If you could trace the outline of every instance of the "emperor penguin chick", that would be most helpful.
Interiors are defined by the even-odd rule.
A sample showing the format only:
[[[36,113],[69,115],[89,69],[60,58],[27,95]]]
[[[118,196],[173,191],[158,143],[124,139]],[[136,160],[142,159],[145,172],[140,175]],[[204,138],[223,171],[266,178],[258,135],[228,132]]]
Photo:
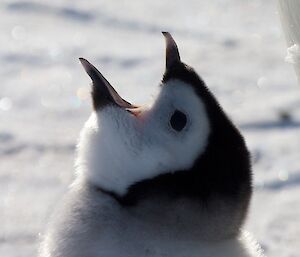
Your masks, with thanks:
[[[249,238],[241,229],[247,213],[252,190],[250,158],[243,138],[237,129],[226,115],[203,81],[192,68],[181,61],[177,46],[170,34],[163,32],[166,42],[166,67],[156,100],[148,107],[137,107],[122,99],[111,85],[96,68],[85,59],[80,58],[83,67],[92,80],[92,99],[94,111],[82,129],[78,145],[78,155],[76,163],[76,178],[51,220],[40,249],[40,257],[238,257],[263,256],[256,242]]]

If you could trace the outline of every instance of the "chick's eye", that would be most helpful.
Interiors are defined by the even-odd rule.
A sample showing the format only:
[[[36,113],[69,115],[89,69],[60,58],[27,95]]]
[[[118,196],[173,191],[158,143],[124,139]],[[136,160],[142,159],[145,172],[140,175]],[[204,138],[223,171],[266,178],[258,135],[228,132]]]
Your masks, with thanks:
[[[170,124],[173,129],[179,132],[180,131],[185,127],[187,122],[187,118],[185,114],[182,112],[178,110],[175,110],[170,119]]]

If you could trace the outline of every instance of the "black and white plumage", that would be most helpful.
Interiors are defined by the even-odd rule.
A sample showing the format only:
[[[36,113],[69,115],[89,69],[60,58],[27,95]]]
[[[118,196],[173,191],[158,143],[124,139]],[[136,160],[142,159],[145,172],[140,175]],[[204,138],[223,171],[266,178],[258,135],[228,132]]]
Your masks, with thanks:
[[[203,81],[192,68],[181,62],[177,46],[170,33],[163,33],[166,40],[166,69],[160,87],[160,93],[152,105],[147,107],[137,107],[122,99],[98,70],[85,59],[79,59],[93,82],[92,96],[94,111],[83,128],[80,136],[76,166],[77,177],[51,220],[40,251],[40,257],[122,257],[180,257],[184,256],[195,257],[245,257],[262,256],[258,246],[241,228],[245,218],[252,192],[251,179],[251,167],[248,152],[242,136],[226,115]]]

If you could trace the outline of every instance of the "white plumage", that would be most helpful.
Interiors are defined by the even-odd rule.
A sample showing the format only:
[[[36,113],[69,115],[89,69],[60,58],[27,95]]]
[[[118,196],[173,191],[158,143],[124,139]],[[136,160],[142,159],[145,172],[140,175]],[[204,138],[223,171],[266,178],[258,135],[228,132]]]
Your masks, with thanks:
[[[145,222],[140,217],[138,213],[125,210],[119,206],[108,197],[100,193],[90,190],[88,185],[81,183],[72,185],[70,191],[53,217],[43,243],[41,246],[40,257],[143,257],[147,256],[154,257],[241,257],[264,257],[259,244],[246,232],[241,232],[240,236],[236,238],[230,238],[223,240],[198,240],[187,234],[183,231],[179,231],[174,227],[172,232],[164,233],[164,229],[170,227],[163,223],[160,223],[161,217],[157,213],[157,223],[154,224]],[[204,218],[203,223],[209,222],[205,214],[198,214]],[[179,225],[177,220],[174,226]],[[200,232],[205,234],[205,230]],[[174,218],[170,222],[174,222]]]
[[[242,226],[247,210],[251,193],[247,151],[240,135],[227,118],[196,73],[189,67],[181,63],[177,47],[170,34],[164,33],[167,40],[167,71],[162,82],[160,93],[152,105],[144,108],[137,108],[121,98],[97,69],[85,60],[81,59],[82,64],[94,82],[92,96],[95,109],[82,130],[78,146],[78,155],[76,163],[76,178],[69,190],[52,217],[40,248],[40,257],[214,257],[254,257],[263,256],[260,247],[248,234],[242,231]],[[225,137],[237,136],[230,143],[238,154],[242,152],[240,166],[219,157],[220,164],[214,163],[221,149],[231,149],[231,145],[227,146],[227,138],[222,139],[223,131]],[[237,174],[225,165],[240,168],[244,175]],[[205,167],[220,167],[220,170],[205,170]],[[227,172],[224,180],[218,181],[223,172]],[[181,73],[186,73],[182,79],[176,77]],[[225,186],[229,182],[236,190]],[[215,121],[216,116],[221,116],[221,121]],[[227,151],[223,154],[231,156]],[[216,186],[223,186],[220,190]]]
[[[181,82],[175,81],[171,81],[169,87],[163,87],[158,97],[152,106],[144,107],[138,119],[126,111],[113,107],[107,107],[98,113],[94,111],[81,132],[80,140],[78,146],[78,158],[76,162],[78,179],[91,181],[106,190],[116,192],[122,195],[126,193],[126,189],[131,185],[144,179],[151,178],[157,175],[165,173],[171,170],[189,168],[198,155],[204,150],[209,132],[209,124],[203,103],[196,96],[191,88]],[[187,125],[186,129],[188,137],[182,138],[175,135],[169,127],[168,123],[163,123],[162,120],[169,116],[173,110],[175,104],[177,108],[185,109],[189,114],[189,119],[193,119],[193,123]],[[202,131],[201,137],[197,132]]]

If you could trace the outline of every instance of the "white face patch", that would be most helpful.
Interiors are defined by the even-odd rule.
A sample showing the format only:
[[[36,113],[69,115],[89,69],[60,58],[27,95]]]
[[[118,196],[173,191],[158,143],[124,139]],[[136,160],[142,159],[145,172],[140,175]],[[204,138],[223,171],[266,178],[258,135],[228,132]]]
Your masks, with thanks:
[[[120,195],[124,195],[130,186],[140,181],[153,178],[158,175],[191,168],[194,162],[205,150],[210,130],[210,126],[204,104],[191,86],[179,80],[172,80],[161,86],[161,91],[152,106],[142,111],[137,117],[116,106],[107,106],[92,114],[82,130],[78,146],[78,157],[76,162],[78,179],[86,179],[105,190],[111,191]],[[171,118],[175,111],[179,111],[184,118],[180,125],[180,131],[173,128]]]

